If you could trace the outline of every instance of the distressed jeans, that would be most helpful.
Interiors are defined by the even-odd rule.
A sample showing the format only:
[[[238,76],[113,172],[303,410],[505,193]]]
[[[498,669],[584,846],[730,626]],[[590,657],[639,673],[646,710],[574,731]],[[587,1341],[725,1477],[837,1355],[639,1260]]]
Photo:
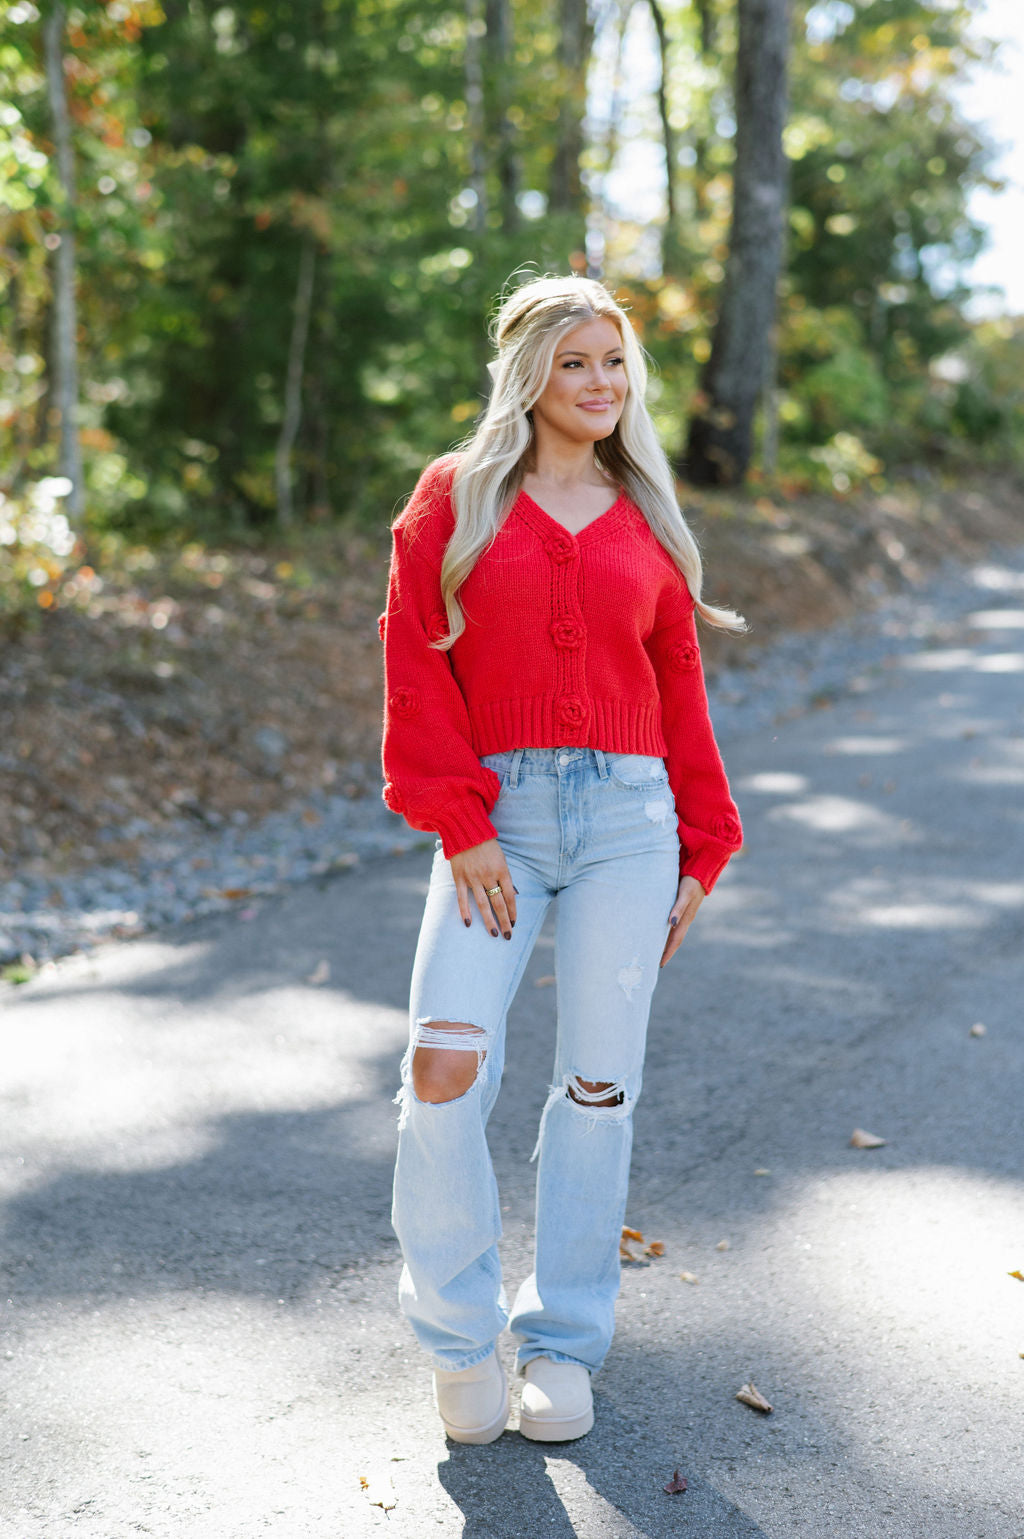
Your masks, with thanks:
[[[632,1139],[632,1114],[641,1085],[648,1015],[678,881],[679,847],[673,798],[662,759],[576,748],[524,749],[487,755],[481,760],[498,774],[502,788],[492,816],[518,897],[513,939],[493,938],[476,913],[468,930],[460,917],[451,868],[437,846],[412,976],[410,1045],[403,1060],[393,1222],[404,1256],[399,1299],[420,1343],[440,1368],[461,1370],[486,1358],[506,1323],[518,1339],[517,1368],[538,1355],[599,1369],[612,1339]],[[500,1089],[507,1013],[551,902],[556,897],[557,1031],[553,1078],[538,1130],[535,1269],[521,1285],[509,1316],[496,1248],[501,1232],[499,1198],[484,1129]],[[412,1086],[412,1058],[418,1044],[477,1054],[477,1075],[468,1091],[450,1102],[422,1102]],[[432,1022],[465,1023],[477,1032],[453,1033],[430,1027]],[[610,1087],[590,1097],[582,1082]]]

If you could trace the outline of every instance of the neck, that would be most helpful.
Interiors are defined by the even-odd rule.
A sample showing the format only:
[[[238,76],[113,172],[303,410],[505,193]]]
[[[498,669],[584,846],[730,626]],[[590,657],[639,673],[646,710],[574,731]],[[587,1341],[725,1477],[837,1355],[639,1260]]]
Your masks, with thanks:
[[[567,486],[582,483],[592,483],[606,478],[596,460],[592,443],[577,444],[561,438],[552,439],[542,431],[537,433],[535,424],[535,439],[527,470],[536,477],[552,485]]]

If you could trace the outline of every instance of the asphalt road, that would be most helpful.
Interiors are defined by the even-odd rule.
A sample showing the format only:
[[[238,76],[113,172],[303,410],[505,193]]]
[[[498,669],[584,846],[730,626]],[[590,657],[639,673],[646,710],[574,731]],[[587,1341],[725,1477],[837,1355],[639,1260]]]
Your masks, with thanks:
[[[398,1057],[404,1042],[406,991],[430,851],[376,862],[258,907],[75,959],[0,999],[3,1176],[0,1532],[4,1539],[302,1539],[360,1539],[364,1535],[580,1539],[784,1539],[1021,1539],[1024,1534],[1024,1283],[1007,1274],[1024,1267],[1024,576],[1020,565],[979,587],[976,614],[830,707],[723,744],[749,839],[658,988],[636,1143],[629,1221],[665,1254],[624,1267],[617,1340],[595,1387],[598,1425],[581,1443],[543,1448],[510,1431],[487,1449],[447,1446],[433,1417],[427,1371],[394,1305],[399,1261],[387,1219]],[[552,1046],[551,934],[544,932],[511,1017],[508,1078],[491,1127],[506,1222],[504,1258],[510,1286],[527,1270],[535,1135]],[[733,1398],[750,1378],[775,1405],[764,1417]],[[888,1140],[875,1150],[849,1147],[855,1126]],[[676,1468],[689,1480],[685,1495],[662,1491]]]

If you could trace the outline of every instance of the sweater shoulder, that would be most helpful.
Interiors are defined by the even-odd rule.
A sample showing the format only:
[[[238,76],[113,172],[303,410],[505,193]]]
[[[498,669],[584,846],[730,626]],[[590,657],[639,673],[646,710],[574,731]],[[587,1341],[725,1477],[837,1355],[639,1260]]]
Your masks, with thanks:
[[[454,526],[454,510],[451,493],[455,472],[462,457],[459,452],[450,452],[430,462],[422,472],[407,503],[392,525],[393,530],[401,533],[409,540],[423,535],[443,538],[446,544]]]

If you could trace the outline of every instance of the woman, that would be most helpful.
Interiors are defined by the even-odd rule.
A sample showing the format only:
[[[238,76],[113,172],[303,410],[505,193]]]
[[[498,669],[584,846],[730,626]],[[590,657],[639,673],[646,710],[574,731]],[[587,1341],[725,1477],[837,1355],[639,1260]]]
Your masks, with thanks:
[[[701,560],[675,500],[672,475],[646,409],[644,354],[623,311],[599,282],[578,278],[542,278],[513,291],[496,315],[493,398],[465,449],[428,465],[395,527],[388,607],[381,619],[386,669],[384,800],[413,826],[439,834],[413,972],[410,1045],[403,1062],[393,1221],[404,1254],[400,1304],[434,1363],[435,1398],[446,1432],[457,1441],[483,1444],[500,1436],[509,1415],[508,1389],[494,1345],[506,1323],[519,1339],[517,1369],[525,1377],[519,1430],[542,1442],[580,1437],[594,1424],[589,1375],[600,1367],[611,1340],[635,1105],[653,987],[742,835],[709,721],[694,624],[694,611],[715,627],[741,629],[740,617],[701,600]],[[506,1014],[552,898],[557,895],[557,1038],[554,1079],[539,1127],[535,1269],[507,1310],[497,1254],[499,1203],[484,1130],[501,1082]]]

